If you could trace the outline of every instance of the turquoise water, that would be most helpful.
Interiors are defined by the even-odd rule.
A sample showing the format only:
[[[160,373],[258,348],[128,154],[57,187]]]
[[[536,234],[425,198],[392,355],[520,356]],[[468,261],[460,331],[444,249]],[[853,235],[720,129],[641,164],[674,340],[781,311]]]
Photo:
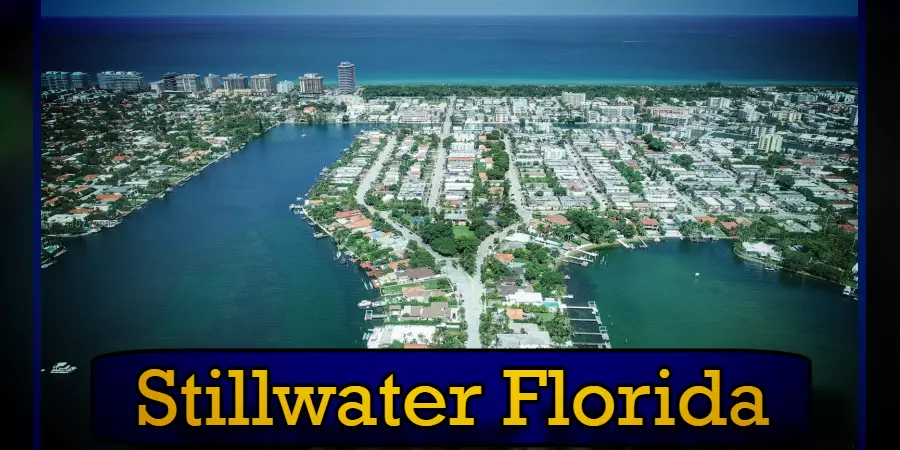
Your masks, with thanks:
[[[767,85],[800,83],[809,84],[855,85],[857,78],[857,18],[812,17],[652,17],[446,17],[311,17],[232,17],[112,19],[42,19],[42,65],[45,70],[82,71],[93,74],[106,70],[134,70],[144,72],[148,82],[160,79],[165,72],[227,75],[232,72],[278,74],[279,79],[295,80],[307,71],[323,74],[326,84],[336,85],[337,65],[342,61],[354,62],[358,84],[490,84],[494,85],[527,84],[695,84],[716,81],[737,84]],[[102,47],[102,52],[84,51]]]
[[[569,304],[584,305],[589,301],[595,301],[614,348],[739,348],[780,350],[804,355],[812,359],[816,434],[824,439],[848,441],[855,437],[857,377],[857,301],[841,295],[841,286],[781,271],[773,272],[765,271],[762,265],[746,262],[733,255],[730,242],[698,244],[681,241],[665,241],[643,249],[628,250],[618,247],[600,251],[608,264],[585,267],[571,265],[565,269],[571,276],[567,286],[574,297]],[[598,326],[575,322],[577,329],[596,332]]]

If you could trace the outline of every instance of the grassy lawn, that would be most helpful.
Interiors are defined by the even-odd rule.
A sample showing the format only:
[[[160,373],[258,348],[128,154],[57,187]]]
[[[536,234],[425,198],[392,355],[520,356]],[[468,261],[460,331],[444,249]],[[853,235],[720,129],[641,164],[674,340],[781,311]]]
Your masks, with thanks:
[[[465,226],[454,226],[453,229],[453,233],[455,238],[457,238],[465,236],[470,236],[475,237],[474,233]]]
[[[423,286],[429,290],[449,290],[450,286],[448,281],[444,278],[439,278],[437,279],[430,279],[423,282],[417,282],[398,285],[392,285],[383,287],[382,290],[383,295],[396,295],[402,293],[403,288],[417,286]]]

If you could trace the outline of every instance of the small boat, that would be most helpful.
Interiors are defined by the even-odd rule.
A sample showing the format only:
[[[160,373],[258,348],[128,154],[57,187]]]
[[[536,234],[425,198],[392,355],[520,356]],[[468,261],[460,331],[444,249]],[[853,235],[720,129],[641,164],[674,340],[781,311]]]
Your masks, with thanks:
[[[325,237],[328,236],[327,233],[321,232],[320,233],[316,233],[312,236],[316,239],[320,239]]]
[[[66,362],[58,362],[51,368],[50,372],[56,374],[67,374],[75,371],[78,367],[71,366]]]
[[[302,137],[306,137],[307,135],[306,134],[302,134],[301,137],[302,139]]]
[[[766,271],[777,271],[777,267],[774,265],[766,265],[765,268]]]
[[[371,301],[371,306],[374,307],[382,307],[387,305],[389,303],[385,300],[380,301],[372,302]]]
[[[842,293],[846,296],[850,296],[852,292],[852,287],[850,286],[845,286]]]
[[[341,265],[345,265],[349,262],[348,258],[344,257],[341,257],[339,261],[339,262]]]
[[[363,301],[359,302],[357,306],[360,308],[366,308],[371,306],[372,304],[372,302],[368,300],[361,300]]]
[[[336,254],[336,258],[340,258],[342,254],[341,251],[338,251]]]
[[[588,262],[584,261],[580,264],[585,267],[589,266],[588,265]]]
[[[569,280],[571,278],[570,275],[566,274],[564,277],[564,279]]]

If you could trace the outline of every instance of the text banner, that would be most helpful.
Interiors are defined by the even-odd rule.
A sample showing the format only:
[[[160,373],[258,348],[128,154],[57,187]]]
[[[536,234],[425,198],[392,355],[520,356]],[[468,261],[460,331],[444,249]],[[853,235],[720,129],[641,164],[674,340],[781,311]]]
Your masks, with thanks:
[[[574,350],[498,351],[431,350],[329,351],[305,350],[183,350],[126,352],[101,356],[92,361],[92,427],[95,438],[128,443],[228,444],[233,443],[292,443],[310,445],[563,445],[681,443],[771,443],[798,440],[808,433],[810,414],[811,368],[808,358],[786,353],[756,351]]]

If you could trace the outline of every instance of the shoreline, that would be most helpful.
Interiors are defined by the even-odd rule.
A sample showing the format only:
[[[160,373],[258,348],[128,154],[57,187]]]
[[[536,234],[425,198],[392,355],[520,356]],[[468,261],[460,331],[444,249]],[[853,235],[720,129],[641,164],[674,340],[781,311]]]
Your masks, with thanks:
[[[81,233],[73,234],[47,234],[41,236],[65,239],[69,239],[78,238],[99,233],[105,230],[114,228],[122,224],[127,217],[134,212],[140,210],[152,200],[163,198],[170,189],[179,184],[186,183],[212,165],[233,154],[241,151],[250,143],[257,138],[263,136],[272,129],[278,126],[289,123],[294,124],[294,122],[283,121],[275,124],[269,127],[239,147],[216,156],[214,159],[174,182],[166,188],[135,205],[132,209],[110,221],[115,221],[115,225],[97,227]]]
[[[848,286],[841,282],[831,280],[805,272],[788,269],[777,264],[771,263],[780,270],[790,273],[809,277],[829,283],[841,286]],[[742,254],[732,248],[734,255],[743,260],[754,263],[766,265],[766,262],[750,256]]]

